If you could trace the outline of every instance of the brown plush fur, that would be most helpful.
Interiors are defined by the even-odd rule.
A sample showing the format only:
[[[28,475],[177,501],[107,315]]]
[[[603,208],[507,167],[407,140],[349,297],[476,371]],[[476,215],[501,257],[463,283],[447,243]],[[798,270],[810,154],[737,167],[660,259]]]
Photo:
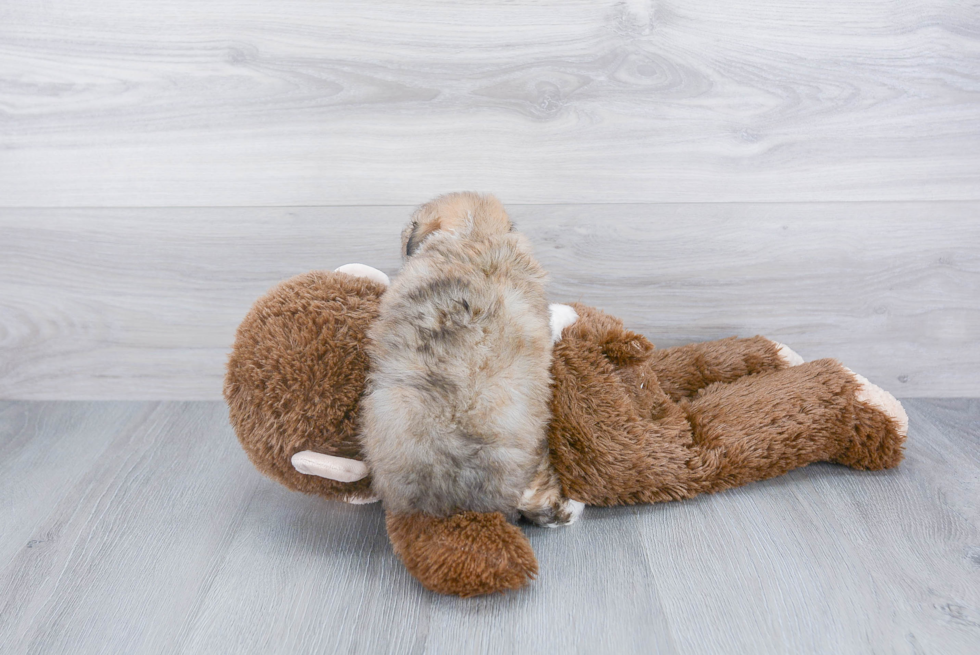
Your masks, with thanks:
[[[881,412],[856,400],[857,383],[837,361],[823,360],[785,369],[772,343],[764,339],[726,340],[656,352],[643,337],[624,329],[619,320],[582,305],[575,305],[580,321],[565,329],[562,340],[555,346],[553,416],[549,438],[553,462],[567,496],[594,506],[645,503],[686,498],[772,477],[816,461],[835,461],[862,468],[884,468],[899,464],[903,438],[892,420]],[[664,377],[678,402],[666,394],[659,380]]]
[[[651,350],[650,364],[657,376],[661,389],[674,401],[692,397],[700,390],[716,382],[732,382],[743,376],[779,369],[785,367],[777,355],[776,345],[770,340],[760,336],[741,339],[735,337],[660,350]],[[613,328],[612,333],[616,333],[618,328]],[[604,316],[603,322],[611,317]]]
[[[372,497],[370,476],[356,482],[343,483],[298,473],[289,460],[297,451],[310,450],[345,458],[363,459],[357,436],[359,406],[368,368],[368,358],[362,346],[367,329],[376,319],[383,286],[368,280],[333,272],[317,271],[286,280],[256,302],[239,327],[225,377],[224,395],[230,409],[230,420],[250,460],[262,472],[291,489],[335,499],[366,498]]]
[[[889,468],[901,462],[904,437],[895,421],[877,408],[857,400],[858,381],[835,360],[821,360],[786,369],[773,343],[763,338],[731,339],[657,351],[644,337],[624,329],[619,320],[582,305],[574,305],[580,320],[564,330],[562,340],[554,347],[552,419],[548,437],[552,462],[565,495],[592,505],[630,504],[686,498],[768,478],[815,461],[831,461],[862,469]],[[295,451],[307,449],[361,460],[356,440],[358,404],[368,363],[362,347],[368,327],[377,315],[379,285],[340,274],[316,273],[291,279],[257,302],[239,330],[224,387],[236,432],[256,467],[291,488],[337,498],[369,496],[370,479],[344,484],[296,473],[288,461]],[[423,515],[388,515],[388,528],[395,550],[411,573],[432,591],[467,596],[519,588],[537,573],[537,564],[525,536],[499,513],[468,512],[441,519]]]
[[[422,514],[400,515],[388,513],[387,518],[388,533],[395,551],[411,574],[432,591],[464,597],[518,589],[537,575],[538,565],[530,544],[519,528],[507,522],[501,513],[464,512],[447,518],[439,518]]]

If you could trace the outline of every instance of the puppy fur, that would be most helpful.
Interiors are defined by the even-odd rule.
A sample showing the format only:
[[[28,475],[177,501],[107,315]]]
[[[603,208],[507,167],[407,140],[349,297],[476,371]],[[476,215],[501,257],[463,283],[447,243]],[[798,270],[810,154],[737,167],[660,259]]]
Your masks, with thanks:
[[[512,225],[501,203],[492,196],[457,192],[437,198],[418,209],[402,236],[405,265],[382,298],[378,319],[367,333],[371,371],[362,407],[361,443],[373,478],[373,489],[391,513],[404,514],[419,512],[442,518],[462,511],[501,512],[514,519],[523,494],[547,456],[552,347],[544,272],[533,257],[529,243]]]

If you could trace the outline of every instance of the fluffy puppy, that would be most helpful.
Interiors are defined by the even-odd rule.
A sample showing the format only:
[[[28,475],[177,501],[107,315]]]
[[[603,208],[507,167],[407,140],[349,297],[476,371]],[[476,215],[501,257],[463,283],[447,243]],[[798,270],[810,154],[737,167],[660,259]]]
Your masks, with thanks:
[[[405,265],[382,298],[379,317],[368,332],[371,369],[362,409],[361,443],[373,478],[373,489],[391,512],[446,516],[460,511],[501,512],[515,519],[524,494],[547,460],[546,428],[549,419],[551,338],[544,272],[532,256],[529,244],[513,227],[501,203],[493,196],[470,193],[444,195],[418,208],[402,237]]]

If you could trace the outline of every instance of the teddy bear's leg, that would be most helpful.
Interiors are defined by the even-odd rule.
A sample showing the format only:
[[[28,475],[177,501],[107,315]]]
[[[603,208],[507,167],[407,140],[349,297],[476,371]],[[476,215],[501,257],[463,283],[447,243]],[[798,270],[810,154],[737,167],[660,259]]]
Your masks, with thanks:
[[[651,365],[663,389],[673,401],[691,397],[698,391],[716,382],[732,382],[743,376],[761,372],[779,370],[804,363],[802,358],[786,346],[760,336],[749,338],[730,338],[652,351],[651,356]]]
[[[465,597],[519,589],[538,574],[538,564],[528,540],[518,526],[508,523],[502,513],[481,513],[469,511],[443,518],[429,516],[422,514],[400,515],[388,513],[386,519],[388,533],[395,552],[401,559],[410,573],[428,589],[440,593]]]
[[[824,359],[723,384],[713,384],[684,406],[693,429],[694,447],[699,451],[698,466],[702,479],[702,491],[714,491],[776,476],[813,462],[831,461],[862,469],[880,469],[894,467],[902,460],[902,447],[907,431],[907,419],[899,404],[892,396],[833,360]]]

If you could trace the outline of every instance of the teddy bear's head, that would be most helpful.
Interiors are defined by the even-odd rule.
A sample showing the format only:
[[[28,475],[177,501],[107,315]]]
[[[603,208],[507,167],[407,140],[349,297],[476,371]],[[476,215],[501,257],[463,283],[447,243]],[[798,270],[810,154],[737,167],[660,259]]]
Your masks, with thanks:
[[[369,362],[364,348],[368,327],[377,318],[380,299],[389,280],[378,270],[357,264],[344,266],[334,272],[316,271],[283,281],[255,303],[239,327],[225,378],[224,394],[230,408],[231,423],[250,460],[262,472],[291,489],[351,503],[373,502],[370,479],[357,438],[359,402],[365,388]],[[410,572],[428,588],[438,592],[466,596],[520,588],[539,570],[531,547],[521,530],[498,513],[465,512],[445,519],[418,514],[387,517],[387,526],[395,550]]]
[[[330,499],[358,502],[372,502],[371,482],[356,438],[358,410],[368,369],[368,358],[363,347],[366,331],[377,316],[380,298],[388,283],[381,271],[351,264],[334,272],[316,271],[299,275],[278,285],[255,303],[238,329],[225,380],[224,395],[230,409],[230,420],[250,460],[260,471],[293,490],[317,494]]]

